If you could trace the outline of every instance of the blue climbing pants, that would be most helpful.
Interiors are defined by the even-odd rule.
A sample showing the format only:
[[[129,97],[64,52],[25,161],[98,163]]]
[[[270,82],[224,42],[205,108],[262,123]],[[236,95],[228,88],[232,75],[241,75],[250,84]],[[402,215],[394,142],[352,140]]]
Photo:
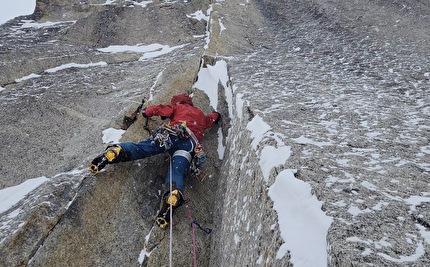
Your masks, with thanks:
[[[165,180],[165,183],[170,183],[170,176],[174,185],[174,189],[179,189],[182,193],[184,190],[184,178],[189,167],[194,153],[195,142],[190,138],[180,138],[174,135],[170,135],[170,146],[166,148],[166,146],[162,144],[157,140],[152,140],[149,138],[138,143],[126,142],[118,144],[122,149],[130,155],[130,160],[142,159],[162,153],[168,151],[171,157],[171,160]]]

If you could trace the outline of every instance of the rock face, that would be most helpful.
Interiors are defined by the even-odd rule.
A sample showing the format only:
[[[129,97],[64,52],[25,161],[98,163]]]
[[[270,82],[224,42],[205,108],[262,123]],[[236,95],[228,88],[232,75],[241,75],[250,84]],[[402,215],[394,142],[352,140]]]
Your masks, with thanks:
[[[411,3],[380,2],[376,5],[368,2],[358,4],[348,1],[337,4],[321,1],[288,2],[262,1],[256,4],[268,23],[252,41],[261,48],[230,61],[230,75],[234,84],[236,97],[241,96],[243,107],[236,106],[237,118],[233,118],[228,147],[235,151],[235,156],[226,159],[221,167],[229,170],[229,179],[225,181],[225,202],[221,211],[223,220],[220,243],[221,266],[250,266],[262,264],[269,266],[289,266],[287,253],[282,259],[278,258],[281,244],[295,241],[279,239],[279,229],[272,224],[275,219],[267,189],[282,177],[283,171],[293,170],[296,179],[310,183],[314,195],[324,202],[322,208],[333,220],[327,236],[329,248],[327,266],[395,266],[412,265],[425,266],[429,264],[428,249],[428,180],[429,176],[428,131],[428,90],[429,86],[428,59],[423,54],[427,47],[428,34],[423,34],[422,11],[430,7]],[[291,147],[291,155],[284,165],[273,168],[266,182],[260,178],[265,175],[256,166],[265,164],[259,160],[270,145],[275,154],[285,146]],[[249,127],[257,118],[269,125],[267,131],[256,149],[244,148],[257,137],[250,136]],[[301,266],[315,266],[304,261],[294,260],[294,251],[290,250],[291,262]],[[295,216],[288,219],[292,225],[307,212],[304,208]],[[312,244],[306,243],[310,251]]]
[[[314,215],[304,203],[311,198],[321,202],[319,210],[330,222],[322,248],[321,266],[430,266],[430,223],[428,183],[430,178],[429,107],[429,4],[413,1],[274,1],[85,1],[39,0],[34,15],[16,19],[0,26],[0,101],[2,113],[0,135],[5,146],[2,150],[0,188],[11,187],[32,178],[45,176],[50,179],[10,209],[2,213],[0,219],[0,266],[169,266],[169,246],[172,241],[172,260],[175,266],[224,266],[315,266],[309,259],[317,257],[303,230],[302,242],[308,249],[300,250],[284,230],[285,222],[271,193],[288,172],[290,181],[309,186],[308,198],[294,205],[302,210],[287,218],[286,226],[304,222],[310,232],[323,224],[318,220],[299,221]],[[186,178],[186,196],[191,200],[175,213],[172,239],[167,231],[154,227],[153,218],[157,210],[168,160],[165,155],[139,161],[112,165],[95,177],[86,172],[87,163],[105,148],[100,135],[107,127],[120,128],[124,118],[133,113],[144,97],[152,103],[167,103],[172,95],[183,92],[193,93],[193,101],[208,114],[214,108],[222,113],[222,123],[206,132],[203,142],[210,160],[204,168],[209,177],[202,181]],[[228,83],[215,80],[219,106],[211,108],[209,96],[194,86],[200,70],[227,61]],[[147,137],[142,117],[128,127],[121,140],[137,142]],[[204,228],[213,229],[211,234],[190,227],[190,216]],[[124,51],[113,53],[103,50],[113,46]],[[155,119],[148,124],[153,129],[162,121]],[[274,162],[266,162],[271,154],[279,155]],[[219,147],[226,147],[219,161]],[[193,252],[193,237],[196,245],[197,255]]]

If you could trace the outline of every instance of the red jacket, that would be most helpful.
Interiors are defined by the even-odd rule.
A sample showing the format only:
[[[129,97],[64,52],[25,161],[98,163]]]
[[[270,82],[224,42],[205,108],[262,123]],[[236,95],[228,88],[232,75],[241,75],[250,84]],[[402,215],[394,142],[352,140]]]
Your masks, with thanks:
[[[190,97],[186,94],[180,94],[172,97],[171,104],[167,105],[156,105],[148,106],[145,110],[145,115],[149,117],[153,116],[157,116],[168,117],[171,125],[176,125],[181,124],[185,121],[187,126],[194,134],[199,141],[203,138],[204,130],[210,127],[217,121],[219,117],[219,113],[215,112],[205,115],[202,110],[194,106]]]

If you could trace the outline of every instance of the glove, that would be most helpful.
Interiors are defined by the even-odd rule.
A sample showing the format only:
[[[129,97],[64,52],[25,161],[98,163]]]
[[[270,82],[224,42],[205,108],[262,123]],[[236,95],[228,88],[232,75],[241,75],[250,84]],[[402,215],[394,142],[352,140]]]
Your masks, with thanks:
[[[89,167],[89,170],[95,175],[96,175],[108,164],[116,162],[121,151],[121,147],[117,145],[107,147],[106,151],[102,154],[93,159]]]
[[[218,123],[219,122],[221,118],[221,114],[218,112],[214,112],[218,115],[217,119],[215,119],[214,123]]]
[[[141,111],[143,117],[145,118],[149,118],[148,117],[146,114],[146,108],[142,109],[142,113]]]

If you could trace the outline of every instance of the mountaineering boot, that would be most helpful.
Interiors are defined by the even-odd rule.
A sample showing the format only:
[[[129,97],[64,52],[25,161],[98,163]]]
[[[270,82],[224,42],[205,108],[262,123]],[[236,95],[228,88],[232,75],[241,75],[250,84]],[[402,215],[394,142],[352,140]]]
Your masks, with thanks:
[[[121,151],[121,147],[119,146],[113,146],[109,148],[108,148],[104,154],[107,159],[109,162],[113,162],[116,158],[117,159]]]
[[[169,224],[170,220],[170,207],[172,207],[172,214],[174,213],[175,209],[179,207],[184,201],[182,195],[182,193],[177,189],[176,189],[171,192],[166,192],[163,196],[162,202],[161,204],[161,208],[156,218],[156,221],[160,228],[164,229]]]
[[[109,146],[104,153],[94,158],[90,165],[89,170],[95,175],[99,173],[99,171],[103,169],[107,164],[117,162],[119,161],[122,153],[121,147],[117,145],[112,145],[114,146]]]

